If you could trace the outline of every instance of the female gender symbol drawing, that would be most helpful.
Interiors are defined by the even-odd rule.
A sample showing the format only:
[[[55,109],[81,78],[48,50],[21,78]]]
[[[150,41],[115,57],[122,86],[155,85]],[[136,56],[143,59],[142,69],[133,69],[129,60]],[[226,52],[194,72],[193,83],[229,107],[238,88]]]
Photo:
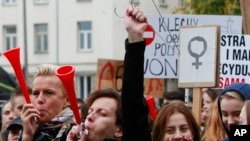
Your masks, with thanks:
[[[207,49],[207,43],[205,39],[199,36],[197,36],[193,38],[189,41],[188,46],[188,51],[190,55],[196,59],[196,61],[191,64],[196,67],[195,68],[195,69],[199,69],[199,65],[202,65],[202,62],[199,62],[199,57],[203,56]],[[199,43],[200,42],[204,43],[203,44],[203,46],[196,46],[199,47],[203,47],[203,49],[201,53],[192,52],[194,51],[190,48],[192,48],[191,43],[195,41]]]

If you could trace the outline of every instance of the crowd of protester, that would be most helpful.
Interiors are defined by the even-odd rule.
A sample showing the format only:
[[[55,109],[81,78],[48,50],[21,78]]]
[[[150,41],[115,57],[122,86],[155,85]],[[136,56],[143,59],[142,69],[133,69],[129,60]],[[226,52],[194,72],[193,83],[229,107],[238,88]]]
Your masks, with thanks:
[[[147,18],[138,7],[129,6],[124,15],[124,21],[128,37],[125,41],[124,72],[123,76],[121,93],[111,88],[93,90],[87,99],[76,98],[81,120],[81,125],[77,124],[65,89],[60,79],[56,76],[55,71],[58,66],[50,64],[43,64],[37,67],[31,87],[27,87],[32,102],[27,104],[19,86],[13,92],[10,99],[2,107],[2,114],[1,141],[85,141],[165,141],[214,141],[229,140],[230,125],[246,124],[250,124],[250,99],[250,85],[246,83],[234,83],[220,91],[215,91],[209,88],[203,91],[203,103],[201,115],[202,125],[198,124],[189,106],[185,105],[185,94],[183,90],[180,90],[164,93],[164,102],[157,111],[157,116],[155,120],[150,119],[148,106],[144,94],[144,55],[146,44],[143,35],[147,25]]]

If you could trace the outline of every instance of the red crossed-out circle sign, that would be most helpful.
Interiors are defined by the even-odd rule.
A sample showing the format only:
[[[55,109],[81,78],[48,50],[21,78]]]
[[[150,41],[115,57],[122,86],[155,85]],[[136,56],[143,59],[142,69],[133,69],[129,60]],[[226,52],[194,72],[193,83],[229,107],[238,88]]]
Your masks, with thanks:
[[[146,46],[150,45],[153,41],[155,37],[155,31],[153,27],[149,24],[148,24],[145,30],[143,37],[145,38],[146,42]]]

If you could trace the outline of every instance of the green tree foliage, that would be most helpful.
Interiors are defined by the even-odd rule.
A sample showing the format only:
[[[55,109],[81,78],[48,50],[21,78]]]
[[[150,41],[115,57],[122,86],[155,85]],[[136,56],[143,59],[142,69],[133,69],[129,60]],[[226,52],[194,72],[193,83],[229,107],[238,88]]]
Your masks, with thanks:
[[[174,13],[178,13],[201,14],[220,15],[241,15],[240,6],[239,0],[184,0],[185,6],[184,8],[176,8],[178,9],[174,10]]]

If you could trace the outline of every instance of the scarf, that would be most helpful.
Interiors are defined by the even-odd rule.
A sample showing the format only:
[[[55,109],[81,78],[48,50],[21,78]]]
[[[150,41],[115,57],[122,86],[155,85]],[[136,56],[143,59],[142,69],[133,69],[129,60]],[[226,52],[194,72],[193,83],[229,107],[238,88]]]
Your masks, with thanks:
[[[54,118],[49,122],[39,126],[38,131],[38,132],[42,132],[46,134],[50,137],[52,141],[56,141],[61,139],[60,138],[68,132],[71,128],[74,123],[74,118],[72,110],[68,107],[61,111],[59,115]]]

